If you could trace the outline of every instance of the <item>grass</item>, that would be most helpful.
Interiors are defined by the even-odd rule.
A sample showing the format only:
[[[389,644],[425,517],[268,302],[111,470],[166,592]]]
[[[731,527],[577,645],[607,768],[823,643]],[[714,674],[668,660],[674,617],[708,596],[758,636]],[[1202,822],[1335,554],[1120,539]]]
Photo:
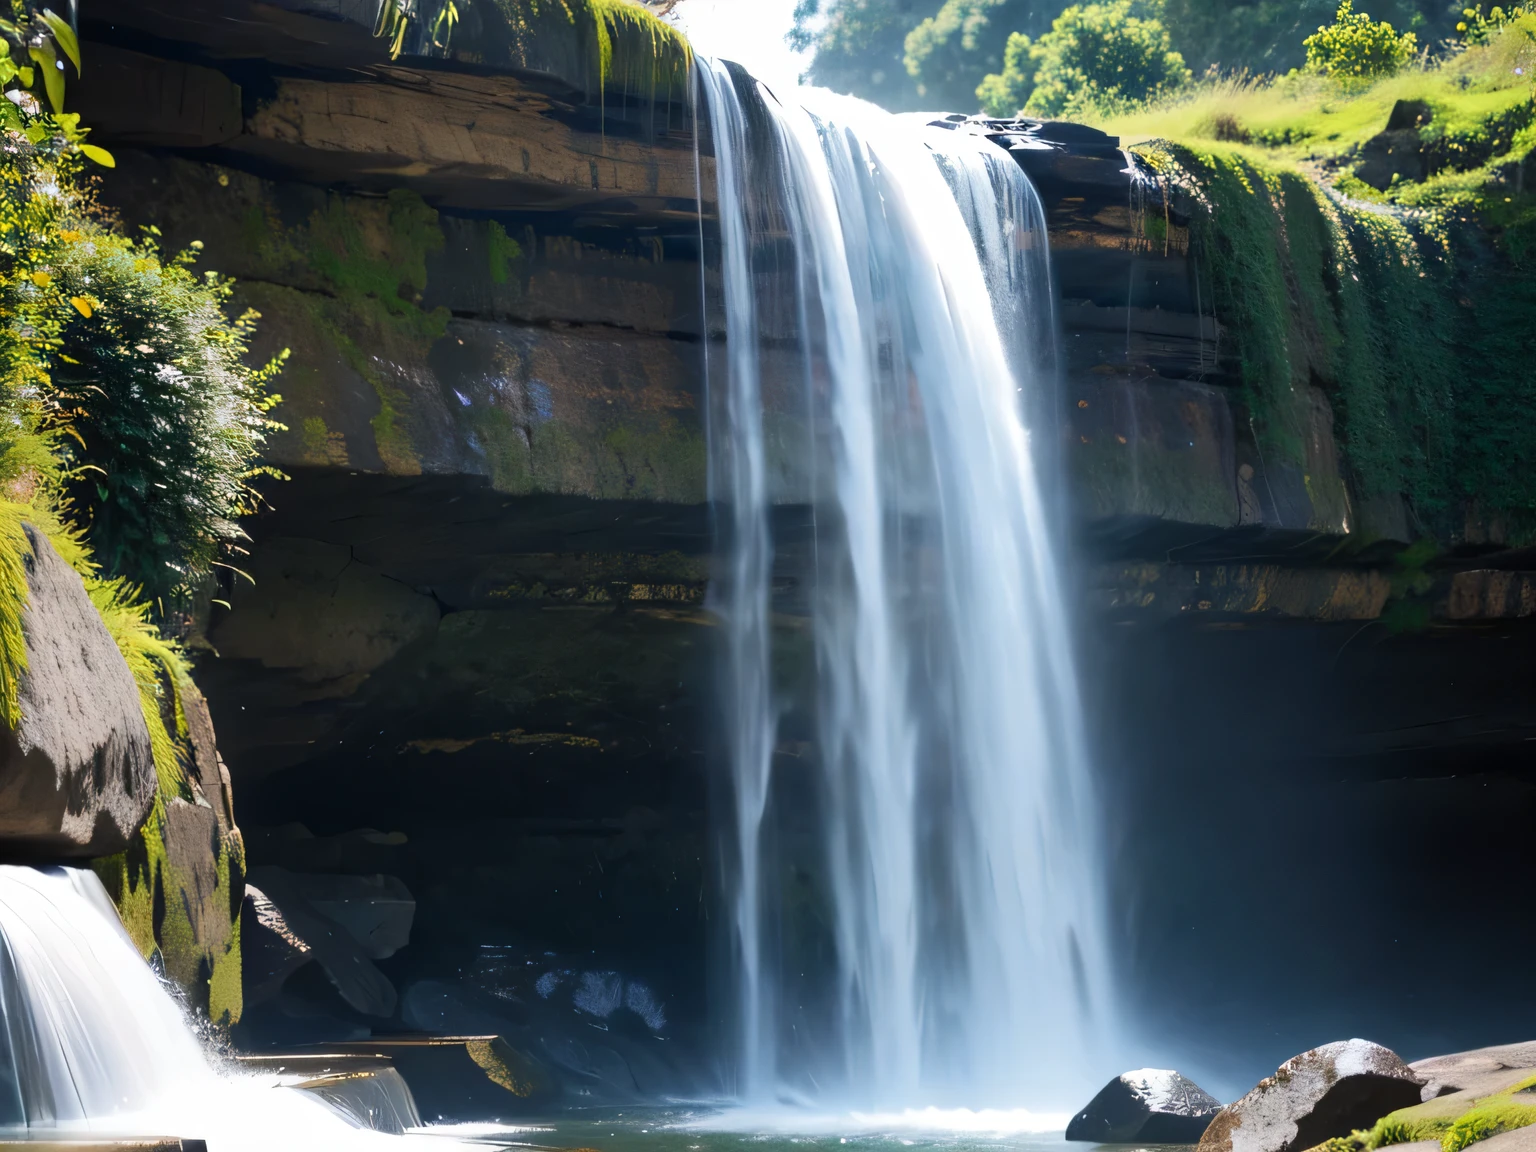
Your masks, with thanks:
[[[1536,14],[1526,14],[1508,26],[1489,44],[1476,46],[1440,61],[1425,60],[1360,92],[1346,92],[1325,78],[1298,73],[1273,78],[1240,76],[1207,79],[1175,97],[1131,112],[1097,118],[1097,125],[1131,145],[1155,139],[1175,140],[1192,147],[1219,144],[1250,149],[1270,163],[1317,164],[1334,169],[1347,163],[1370,138],[1382,131],[1398,101],[1421,101],[1430,107],[1434,118],[1421,130],[1426,142],[1443,142],[1448,148],[1480,137],[1490,123],[1532,104],[1532,80],[1536,75]],[[1504,150],[1510,160],[1523,156],[1536,141],[1528,131]]]
[[[1536,407],[1536,375],[1523,348],[1536,300],[1536,177],[1527,161],[1536,144],[1536,11],[1526,11],[1483,43],[1438,60],[1426,59],[1363,90],[1347,91],[1316,75],[1210,78],[1173,98],[1094,121],[1140,153],[1191,208],[1191,253],[1229,335],[1240,419],[1265,455],[1299,464],[1308,389],[1322,389],[1334,411],[1350,487],[1361,498],[1402,496],[1417,535],[1457,539],[1468,503],[1507,516],[1513,544],[1536,541],[1536,482],[1518,463],[1536,453],[1536,429],[1517,415]],[[1405,164],[1387,188],[1371,187],[1358,175],[1400,101],[1422,103],[1432,115],[1409,128],[1429,176],[1421,179]]]

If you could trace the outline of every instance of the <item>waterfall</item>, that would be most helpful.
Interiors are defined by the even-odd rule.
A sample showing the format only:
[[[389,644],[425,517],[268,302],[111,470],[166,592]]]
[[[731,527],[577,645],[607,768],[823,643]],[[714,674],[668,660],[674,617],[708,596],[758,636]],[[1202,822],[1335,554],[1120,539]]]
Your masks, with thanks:
[[[1100,1072],[1093,1055],[1109,1010],[1093,809],[1062,581],[1025,420],[1050,409],[1054,350],[1046,234],[1038,199],[1019,166],[985,139],[892,116],[860,102],[812,90],[769,91],[732,64],[700,61],[716,161],[725,352],[708,354],[711,481],[724,559],[711,598],[723,630],[725,711],[733,788],[726,874],[740,1043],[736,1085],[744,1100],[832,1100],[866,1106],[948,1104],[1068,1108]]]
[[[216,1072],[177,1005],[129,940],[99,880],[90,870],[0,865],[0,1139],[15,1132],[38,1138],[50,1133],[200,1138],[212,1152],[263,1152],[278,1147],[318,1150],[395,1147],[404,1139],[354,1128],[312,1094],[276,1086],[273,1078]]]

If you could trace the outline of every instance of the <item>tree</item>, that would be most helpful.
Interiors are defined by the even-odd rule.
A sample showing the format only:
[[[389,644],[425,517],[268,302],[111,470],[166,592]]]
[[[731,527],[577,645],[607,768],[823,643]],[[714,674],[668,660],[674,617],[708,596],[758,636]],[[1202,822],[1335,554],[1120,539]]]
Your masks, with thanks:
[[[1398,33],[1387,21],[1373,21],[1367,13],[1355,13],[1352,8],[1352,0],[1341,0],[1333,25],[1319,27],[1316,33],[1305,40],[1307,70],[1329,77],[1348,87],[1365,86],[1380,78],[1394,74],[1412,59],[1417,49],[1417,40],[1413,32]]]
[[[919,110],[925,103],[904,63],[906,37],[919,23],[936,12],[943,0],[801,0],[796,12],[797,24],[789,43],[798,48],[812,47],[816,50],[806,77],[811,83],[866,99],[894,111]],[[810,32],[810,21],[823,14],[826,19],[817,33]]]
[[[1157,15],[1162,10],[1159,3],[1136,4],[1135,0],[1108,0],[1068,7],[1054,20],[1049,31],[1027,47],[1034,83],[1026,106],[1032,113],[1059,117],[1084,104],[1107,105],[1141,101],[1183,86],[1192,77],[1181,55],[1172,49],[1168,32]],[[986,78],[978,92],[984,100],[1005,102],[1021,89],[1029,71],[1021,57],[1026,46],[1016,42],[1008,46],[1015,62],[1011,77],[1006,71]]]
[[[1027,104],[1034,87],[1035,68],[1030,51],[1032,45],[1029,36],[1022,33],[1013,33],[1009,38],[1005,49],[1004,64],[1002,72],[986,76],[975,92],[986,114],[997,117],[1013,117]]]
[[[1036,34],[1044,29],[1050,13],[1044,0],[948,0],[936,14],[921,22],[906,36],[904,62],[907,73],[917,81],[917,92],[932,106],[957,111],[968,111],[976,107],[977,87],[988,74],[1002,71],[1010,33]]]

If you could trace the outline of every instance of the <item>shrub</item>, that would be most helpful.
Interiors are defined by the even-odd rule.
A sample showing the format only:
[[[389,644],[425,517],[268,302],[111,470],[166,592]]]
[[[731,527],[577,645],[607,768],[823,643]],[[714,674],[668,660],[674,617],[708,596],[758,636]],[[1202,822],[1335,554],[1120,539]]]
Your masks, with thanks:
[[[1068,115],[1076,108],[1135,104],[1182,87],[1192,79],[1181,55],[1172,50],[1168,32],[1156,14],[1162,10],[1158,5],[1136,5],[1133,0],[1107,0],[1101,3],[1071,6],[1064,10],[1028,52],[1035,68],[1034,86],[1026,107],[1033,113],[1050,116]]]
[[[1320,26],[1317,32],[1305,40],[1307,70],[1330,77],[1347,87],[1362,87],[1397,72],[1414,57],[1418,41],[1412,32],[1398,33],[1387,21],[1373,21],[1367,13],[1353,11],[1352,0],[1341,0],[1333,25]]]
[[[63,233],[51,252],[55,290],[65,300],[57,363],[51,368],[51,390],[58,417],[68,424],[67,458],[72,478],[67,490],[98,561],[109,575],[129,578],[167,613],[183,606],[229,541],[241,535],[235,521],[251,508],[247,479],[271,422],[266,414],[279,399],[265,392],[281,361],[254,370],[244,362],[257,314],[251,311],[232,321],[226,315],[232,285],[215,274],[193,275],[193,251],[165,261],[150,238],[134,242],[90,222]]]
[[[1481,2],[1475,6],[1464,8],[1456,27],[1458,37],[1464,45],[1485,45],[1496,39],[1503,29],[1525,16],[1536,14],[1536,4],[1513,4],[1507,8],[1495,4],[1485,15]]]
[[[0,480],[11,497],[24,503],[37,488],[56,488],[62,514],[79,525],[106,576],[126,578],[155,602],[162,620],[180,608],[227,544],[240,534],[234,522],[248,507],[247,481],[269,423],[267,412],[277,399],[264,394],[276,365],[255,371],[243,363],[255,314],[231,321],[225,314],[232,285],[213,274],[193,275],[191,253],[164,260],[151,238],[129,241],[99,216],[81,181],[80,143],[33,103],[4,100],[21,125],[0,132]]]

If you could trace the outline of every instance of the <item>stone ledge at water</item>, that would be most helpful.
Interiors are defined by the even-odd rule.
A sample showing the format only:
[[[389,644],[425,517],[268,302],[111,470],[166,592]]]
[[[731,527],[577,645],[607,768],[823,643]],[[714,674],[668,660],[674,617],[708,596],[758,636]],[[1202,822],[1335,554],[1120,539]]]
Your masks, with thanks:
[[[37,528],[23,526],[31,549],[23,557],[30,602],[21,616],[28,665],[18,681],[19,725],[0,736],[0,839],[11,852],[20,849],[51,857],[99,857],[123,850],[146,816],[154,799],[157,780],[148,733],[134,677],[77,575]]]
[[[1286,1152],[1309,1149],[1332,1138],[1348,1136],[1354,1130],[1371,1127],[1379,1117],[1419,1102],[1423,1082],[1396,1054],[1382,1046],[1360,1039],[1331,1043],[1292,1057],[1243,1097],[1219,1112],[1200,1140],[1198,1152]]]
[[[1191,1144],[1198,1142],[1213,1117],[1221,1111],[1221,1103],[1179,1072],[1165,1069],[1141,1069],[1124,1073],[1108,1083],[1068,1125],[1065,1136],[1066,1140],[1100,1143]]]

